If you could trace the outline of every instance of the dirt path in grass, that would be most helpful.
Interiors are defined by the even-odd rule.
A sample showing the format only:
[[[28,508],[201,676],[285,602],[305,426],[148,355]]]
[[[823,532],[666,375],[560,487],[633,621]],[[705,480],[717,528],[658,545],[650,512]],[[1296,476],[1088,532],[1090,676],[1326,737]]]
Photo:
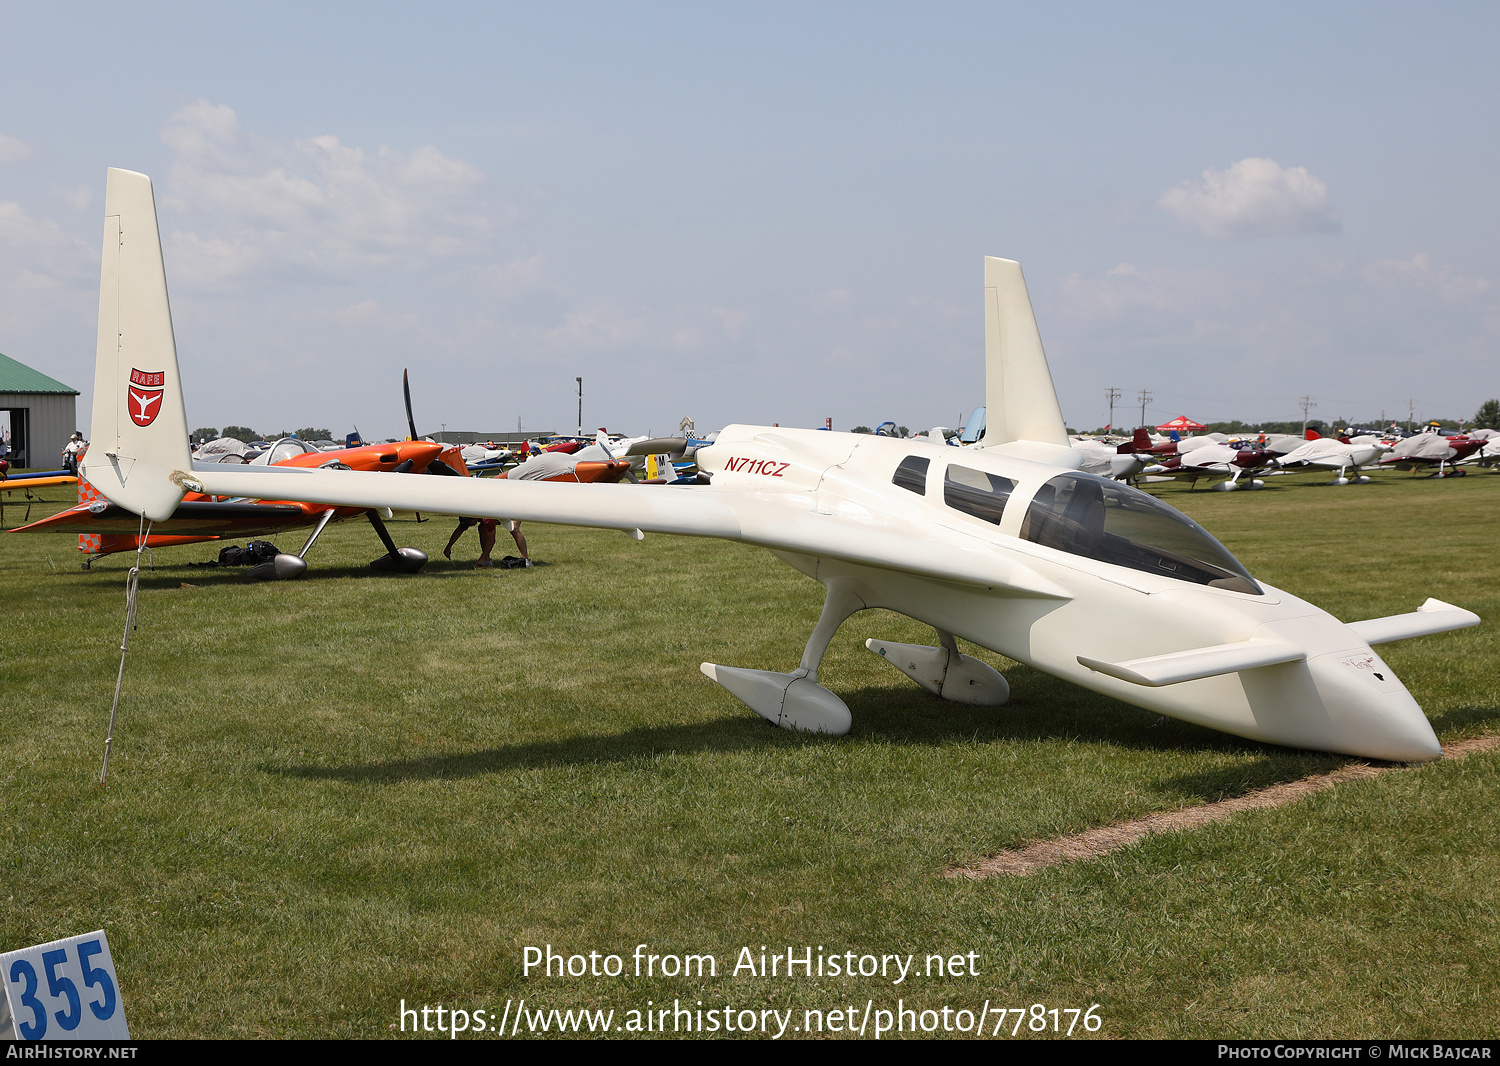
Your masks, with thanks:
[[[1152,833],[1181,831],[1221,820],[1241,811],[1282,806],[1345,781],[1370,777],[1407,768],[1403,765],[1358,763],[1324,774],[1310,776],[1216,802],[1158,813],[1139,819],[1098,828],[1000,853],[970,867],[950,867],[943,872],[948,877],[979,879],[1004,875],[1023,876],[1054,865],[1098,857],[1131,845]],[[1443,749],[1446,759],[1458,759],[1475,752],[1500,749],[1500,735],[1488,735],[1446,744]]]

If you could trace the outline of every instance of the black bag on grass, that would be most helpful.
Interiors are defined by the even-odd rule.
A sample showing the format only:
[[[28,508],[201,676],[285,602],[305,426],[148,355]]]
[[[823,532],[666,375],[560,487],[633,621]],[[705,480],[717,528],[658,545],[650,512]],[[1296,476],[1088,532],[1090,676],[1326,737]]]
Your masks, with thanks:
[[[251,541],[244,547],[233,545],[220,550],[218,561],[220,566],[251,566],[274,559],[279,552],[275,545],[264,541]]]

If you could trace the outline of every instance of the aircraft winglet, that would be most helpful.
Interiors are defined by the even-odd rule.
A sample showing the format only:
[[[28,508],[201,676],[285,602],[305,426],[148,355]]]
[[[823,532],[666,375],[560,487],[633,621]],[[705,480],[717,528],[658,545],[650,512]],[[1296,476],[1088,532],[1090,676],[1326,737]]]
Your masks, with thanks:
[[[191,470],[188,432],[151,181],[146,175],[110,167],[107,178],[96,363],[90,445],[83,463],[85,477],[112,502],[157,522],[169,518],[184,493],[169,477],[174,470]]]
[[[985,257],[986,426],[982,446],[988,448],[1020,443],[1053,446],[1048,448],[1006,447],[1007,452],[1076,467],[1020,264],[1010,260]]]
[[[1353,630],[1369,645],[1383,644],[1405,639],[1441,633],[1477,625],[1481,622],[1480,616],[1467,610],[1434,598],[1428,598],[1416,612],[1348,623],[1349,628]]]

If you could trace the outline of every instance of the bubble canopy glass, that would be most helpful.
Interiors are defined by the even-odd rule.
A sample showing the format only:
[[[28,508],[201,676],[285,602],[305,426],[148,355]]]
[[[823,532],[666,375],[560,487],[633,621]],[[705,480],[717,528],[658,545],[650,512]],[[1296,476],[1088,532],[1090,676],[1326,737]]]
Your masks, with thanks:
[[[1046,547],[1156,575],[1254,595],[1264,594],[1249,573],[1217,540],[1190,518],[1154,497],[1116,481],[1085,474],[1064,474],[1050,480],[1034,495],[1023,524],[1022,538]]]

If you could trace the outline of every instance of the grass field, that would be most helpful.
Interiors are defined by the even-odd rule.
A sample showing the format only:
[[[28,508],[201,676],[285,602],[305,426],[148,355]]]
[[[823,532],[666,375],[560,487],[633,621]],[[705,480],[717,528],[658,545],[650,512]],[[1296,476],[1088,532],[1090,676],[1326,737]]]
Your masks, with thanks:
[[[161,551],[141,582],[140,627],[132,639],[108,789],[96,785],[118,656],[128,556],[80,571],[74,536],[4,536],[0,573],[7,641],[0,677],[0,775],[8,812],[0,839],[0,952],[101,927],[107,932],[136,1037],[373,1037],[396,1033],[399,1002],[496,1012],[524,996],[528,1008],[615,1008],[617,1025],[648,1002],[756,1009],[806,1009],[1044,1007],[1098,1009],[1101,1037],[1495,1037],[1500,1016],[1500,756],[1490,753],[1389,774],[1026,878],[956,881],[941,871],[1022,843],[1231,795],[1348,763],[1340,757],[1262,746],[1150,715],[981,651],[1012,683],[1009,706],[966,708],[929,697],[862,647],[867,636],[931,644],[931,631],[885,611],[858,614],[838,633],[819,678],[852,708],[853,732],[838,740],[775,731],[697,671],[700,661],[789,670],[821,608],[821,588],[758,550],[716,542],[529,525],[534,571],[478,571],[440,558],[452,521],[404,518],[392,534],[435,557],[422,576],[376,576],[362,567],[382,549],[362,522],[329,528],[298,583],[247,585],[240,571],[188,566],[217,555],[212,545]],[[1330,489],[1311,476],[1278,478],[1259,494],[1152,489],[1199,520],[1259,576],[1349,620],[1411,610],[1430,594],[1479,612],[1482,627],[1382,648],[1445,741],[1500,730],[1500,561],[1495,550],[1500,478],[1483,474],[1443,482],[1384,475],[1370,486]],[[734,975],[739,949],[776,951],[974,956],[979,975],[908,978]],[[559,952],[622,955],[622,977],[523,976],[523,947],[548,944]],[[712,953],[717,977],[630,977],[639,943],[655,954]]]

